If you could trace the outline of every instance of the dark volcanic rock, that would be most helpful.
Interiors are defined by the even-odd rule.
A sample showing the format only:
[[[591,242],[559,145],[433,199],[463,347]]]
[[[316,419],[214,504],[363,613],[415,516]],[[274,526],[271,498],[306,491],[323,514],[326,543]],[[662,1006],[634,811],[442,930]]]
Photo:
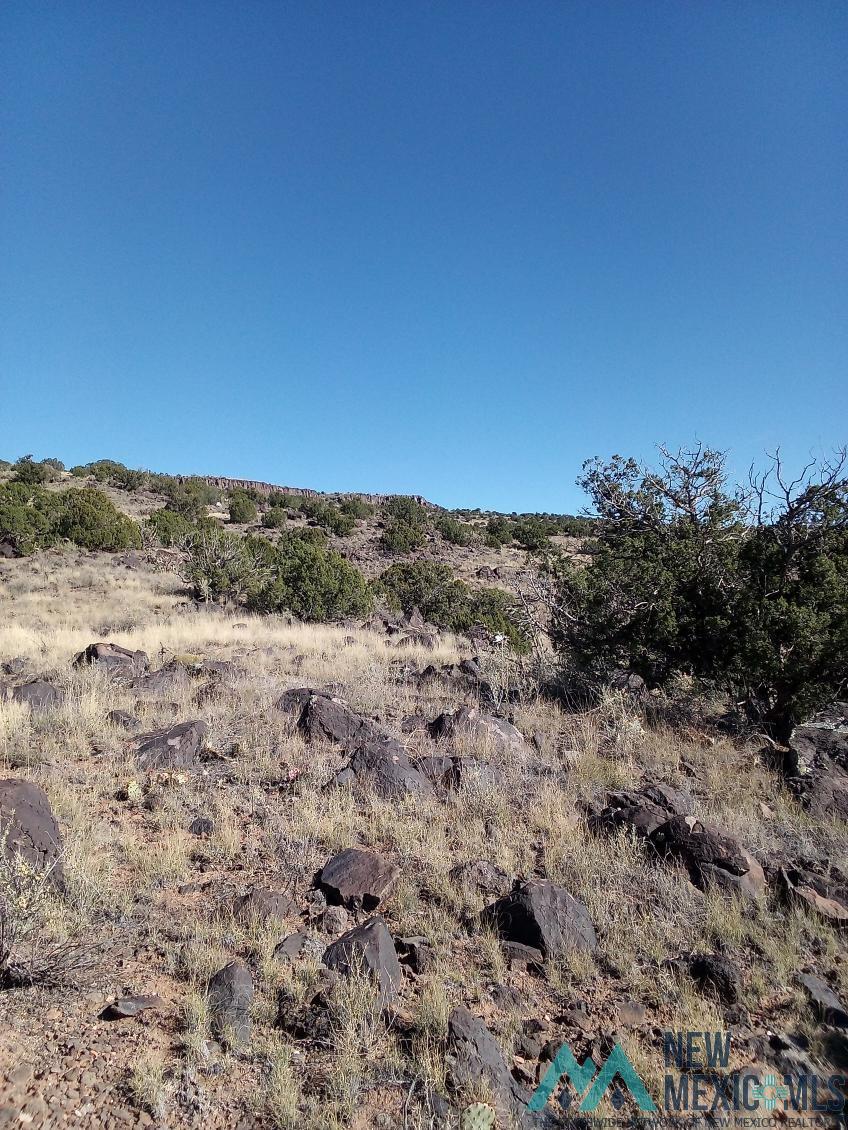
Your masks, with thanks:
[[[540,950],[546,959],[555,959],[565,956],[572,948],[594,951],[597,947],[597,939],[586,906],[564,889],[546,880],[534,880],[524,883],[517,883],[512,891],[483,910],[481,917],[483,922],[493,926],[501,938]]]
[[[274,947],[273,958],[282,963],[289,963],[300,957],[309,957],[320,958],[323,948],[322,944],[316,939],[301,931],[300,931],[288,936]]]
[[[501,1117],[509,1118],[523,1115],[531,1096],[513,1077],[497,1041],[481,1020],[471,1014],[467,1008],[460,1006],[451,1013],[448,1023],[448,1050],[447,1063],[450,1083],[455,1092],[462,1095],[478,1093],[482,1090],[493,1099],[496,1108]]]
[[[836,702],[793,731],[785,766],[792,788],[802,801],[814,814],[826,817],[836,814],[848,820],[848,703]]]
[[[249,1042],[251,1031],[250,1008],[253,997],[253,978],[247,966],[239,960],[235,960],[218,971],[210,980],[207,991],[207,996],[213,1033],[229,1041],[242,1044]]]
[[[781,867],[778,874],[782,888],[789,901],[803,906],[838,928],[848,928],[848,890],[843,882],[834,883],[831,879],[815,874],[810,870],[796,866]]]
[[[344,934],[325,950],[322,961],[328,968],[347,976],[365,973],[374,980],[383,1004],[390,1004],[396,999],[402,978],[402,973],[392,938],[382,918],[376,916]]]
[[[740,992],[740,978],[738,969],[727,958],[714,954],[693,954],[689,959],[689,973],[698,988],[710,990],[725,1004],[733,1004],[738,1000]]]
[[[263,923],[272,922],[282,922],[292,914],[294,907],[291,899],[284,893],[266,888],[255,886],[245,894],[237,899],[234,905],[234,913],[237,918],[246,919],[254,919]]]
[[[356,713],[342,700],[324,695],[313,695],[306,703],[299,722],[299,726],[309,740],[324,738],[349,747],[376,732],[374,724]]]
[[[502,754],[527,752],[527,746],[522,735],[517,729],[504,719],[482,713],[475,708],[464,706],[452,712],[443,713],[431,722],[428,728],[431,738],[452,741],[464,738],[488,747]]]
[[[798,976],[798,981],[808,994],[818,1020],[833,1027],[848,1028],[848,1011],[838,996],[830,986],[820,978],[811,974],[803,974]]]
[[[141,721],[133,715],[123,710],[113,710],[108,713],[107,720],[113,725],[126,731],[134,731],[139,729],[141,725]]]
[[[136,694],[160,696],[178,694],[187,690],[191,684],[190,675],[183,664],[173,661],[162,668],[132,680],[130,687]]]
[[[4,851],[9,859],[20,856],[25,863],[41,872],[49,872],[50,882],[57,891],[64,892],[65,881],[62,857],[63,843],[59,829],[45,792],[32,782],[15,779],[0,780],[0,828],[5,834]]]
[[[140,737],[136,750],[136,760],[141,769],[169,769],[194,768],[198,764],[208,730],[207,724],[199,719],[182,723],[169,728],[151,732]]]
[[[355,750],[347,767],[337,774],[334,782],[338,785],[350,785],[357,781],[371,788],[379,795],[391,799],[398,799],[410,794],[427,797],[434,795],[433,787],[429,780],[413,766],[405,749],[399,742],[390,738],[373,738],[366,741]]]
[[[149,668],[149,658],[143,651],[132,651],[109,642],[97,642],[91,644],[82,652],[77,655],[74,661],[75,666],[94,665],[106,671],[112,679],[132,679],[142,677]]]
[[[330,902],[342,903],[353,909],[360,908],[370,911],[375,909],[396,881],[399,872],[395,864],[374,852],[349,847],[331,858],[321,871],[319,882]]]
[[[385,734],[376,724],[353,711],[342,699],[333,696],[330,692],[303,687],[286,691],[277,702],[276,708],[296,717],[298,727],[309,740],[324,739],[352,748],[363,741],[376,736],[381,737]]]
[[[489,896],[497,897],[505,894],[510,890],[511,884],[510,878],[505,870],[486,860],[476,860],[459,864],[452,868],[449,874],[451,879],[460,886],[464,886]]]
[[[162,1008],[166,1002],[158,995],[147,995],[145,996],[128,996],[118,999],[104,1009],[99,1018],[109,1021],[134,1017],[143,1011]]]
[[[713,884],[753,897],[761,897],[767,886],[762,866],[742,846],[737,840],[699,821],[694,816],[676,816],[657,828],[648,838],[659,854],[676,858],[685,865],[693,883],[701,889]]]
[[[608,683],[611,689],[620,691],[637,698],[645,697],[647,689],[644,679],[636,673],[631,671],[621,669],[612,673]]]
[[[395,947],[399,960],[416,974],[421,974],[427,971],[431,966],[433,958],[433,951],[426,938],[420,935],[395,939]]]
[[[457,789],[464,786],[496,787],[502,783],[504,774],[496,767],[473,757],[450,757],[434,755],[415,758],[414,766],[436,786],[445,789]]]
[[[66,692],[43,679],[35,679],[23,684],[13,687],[11,691],[11,699],[18,703],[27,705],[34,711],[38,712],[56,708],[64,702]]]
[[[606,798],[606,805],[599,813],[590,815],[588,823],[591,830],[596,832],[611,831],[624,827],[630,829],[640,838],[648,838],[663,824],[675,815],[684,816],[691,814],[693,806],[692,798],[686,793],[662,784],[653,784],[639,791],[626,790],[609,792]]]
[[[29,706],[32,711],[39,712],[56,708],[63,703],[65,696],[64,691],[43,679],[37,679],[21,685],[5,688],[5,696],[12,701],[20,704]]]

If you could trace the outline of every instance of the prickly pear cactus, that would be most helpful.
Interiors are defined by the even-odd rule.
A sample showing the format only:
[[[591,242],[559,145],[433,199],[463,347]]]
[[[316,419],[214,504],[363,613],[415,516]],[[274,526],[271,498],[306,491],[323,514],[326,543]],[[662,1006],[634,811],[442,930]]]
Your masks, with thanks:
[[[461,1130],[494,1130],[496,1123],[496,1114],[492,1107],[484,1103],[474,1103],[466,1108],[463,1112],[461,1120]]]

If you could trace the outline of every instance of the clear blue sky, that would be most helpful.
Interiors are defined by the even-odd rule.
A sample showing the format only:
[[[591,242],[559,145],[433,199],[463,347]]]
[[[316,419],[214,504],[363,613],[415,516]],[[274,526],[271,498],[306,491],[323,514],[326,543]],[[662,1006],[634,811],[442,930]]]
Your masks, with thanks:
[[[571,511],[583,502],[573,482],[584,457],[615,452],[650,456],[654,443],[700,440],[732,450],[735,467],[780,442],[790,460],[848,439],[848,9],[843,0],[680,0],[311,2],[6,0],[0,8],[0,455],[55,455],[70,463],[106,456],[157,470],[219,473],[332,489],[420,492],[446,505]]]

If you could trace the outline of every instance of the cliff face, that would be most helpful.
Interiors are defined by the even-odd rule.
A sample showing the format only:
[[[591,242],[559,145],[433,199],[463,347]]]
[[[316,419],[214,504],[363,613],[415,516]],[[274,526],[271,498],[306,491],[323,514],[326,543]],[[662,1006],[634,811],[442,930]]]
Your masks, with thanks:
[[[249,489],[266,496],[274,491],[307,497],[323,497],[331,499],[358,498],[372,504],[379,504],[389,497],[388,495],[353,492],[323,492],[308,488],[284,486],[265,482],[214,476],[197,476],[209,484],[226,492],[236,489]],[[421,496],[413,495],[412,498],[421,505],[431,509],[440,509],[438,507]]]

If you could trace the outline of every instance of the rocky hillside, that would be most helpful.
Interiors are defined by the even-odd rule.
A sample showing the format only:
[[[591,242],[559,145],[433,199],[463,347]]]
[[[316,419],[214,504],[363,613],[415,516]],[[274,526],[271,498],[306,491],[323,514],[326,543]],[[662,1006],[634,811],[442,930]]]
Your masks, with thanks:
[[[692,1073],[664,1053],[666,1033],[729,1033],[727,1070],[818,1081],[819,1094],[837,1102],[846,1070],[848,879],[848,720],[839,705],[796,730],[787,748],[729,734],[708,709],[682,720],[630,679],[583,713],[513,683],[510,656],[400,616],[376,625],[318,625],[196,604],[163,553],[89,552],[63,544],[0,563],[0,816],[4,838],[0,878],[0,1117],[8,1126],[392,1127],[571,1126],[575,1091],[563,1080],[538,1111],[527,1105],[562,1045],[600,1066],[618,1043],[666,1121],[666,1080],[678,1095]],[[626,1124],[637,1108],[624,1086],[605,1093],[596,1113]],[[105,489],[136,519],[162,503],[155,492]],[[367,566],[382,518],[364,518],[348,551]],[[423,552],[444,553],[469,576],[488,562],[444,546],[429,530]],[[520,570],[523,551],[506,548],[486,566]],[[770,1117],[768,1088],[753,1109]]]
[[[0,482],[0,757],[0,1062],[3,1118],[9,1125],[368,1127],[568,1126],[589,1100],[587,1067],[560,1081],[562,1064],[618,1064],[620,1082],[591,1100],[599,1115],[624,1119],[647,1109],[671,1124],[699,1093],[696,1065],[668,1052],[703,1032],[725,1041],[723,1094],[750,1075],[766,1112],[778,1085],[841,1098],[846,1062],[848,883],[848,707],[837,701],[779,740],[759,734],[714,682],[696,685],[683,669],[648,686],[633,669],[618,671],[576,696],[532,606],[542,560],[577,559],[548,611],[562,638],[604,649],[619,601],[635,600],[631,651],[647,660],[674,637],[642,636],[643,577],[661,600],[680,582],[660,632],[700,599],[674,522],[632,526],[622,555],[610,552],[623,512],[618,510],[606,541],[573,517],[446,512],[419,499],[328,495],[251,483],[145,474],[105,461],[71,470],[20,459]],[[697,545],[701,560],[734,561],[739,584],[748,558],[708,558],[714,547],[739,544],[729,509]],[[819,697],[809,677],[821,651],[807,632],[803,695]],[[809,611],[821,604],[821,584],[784,595]],[[598,584],[580,631],[570,610]],[[838,564],[841,525],[820,541]],[[653,475],[634,494],[659,488]]]

